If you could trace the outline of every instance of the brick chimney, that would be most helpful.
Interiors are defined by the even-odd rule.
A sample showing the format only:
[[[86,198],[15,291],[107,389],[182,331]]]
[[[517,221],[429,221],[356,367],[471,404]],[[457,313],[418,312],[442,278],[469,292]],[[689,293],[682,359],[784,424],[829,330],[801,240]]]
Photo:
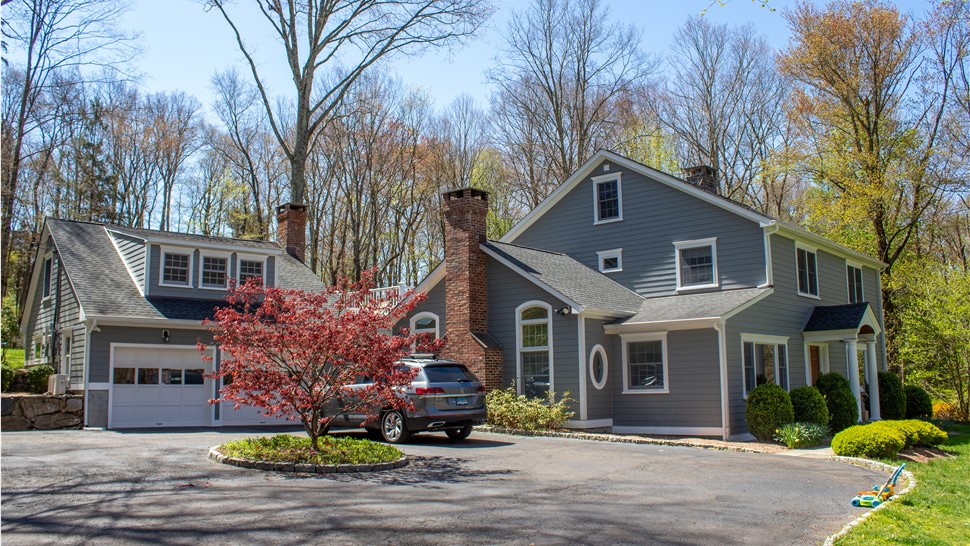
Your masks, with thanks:
[[[709,166],[704,165],[689,167],[685,169],[685,178],[688,183],[714,194],[719,194],[719,189],[716,170]]]
[[[277,207],[277,215],[278,227],[277,238],[279,243],[288,254],[305,263],[306,253],[306,232],[307,220],[306,205],[287,203]]]
[[[442,356],[464,363],[478,376],[489,390],[502,387],[502,349],[487,332],[487,303],[486,256],[479,246],[486,241],[485,232],[488,203],[488,192],[471,188],[464,188],[443,193],[443,203],[445,226],[446,307],[446,343]]]

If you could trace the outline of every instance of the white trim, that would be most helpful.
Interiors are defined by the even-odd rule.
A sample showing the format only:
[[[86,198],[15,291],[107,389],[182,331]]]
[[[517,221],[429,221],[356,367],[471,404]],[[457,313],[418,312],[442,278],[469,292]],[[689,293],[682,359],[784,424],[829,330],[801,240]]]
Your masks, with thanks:
[[[765,284],[759,287],[774,287],[773,272],[773,266],[772,247],[770,238],[772,234],[777,233],[779,227],[775,224],[763,226],[764,257],[765,261]]]
[[[164,287],[187,288],[194,288],[192,282],[195,274],[194,267],[195,248],[180,248],[164,247],[160,246],[160,258],[158,266],[159,270],[158,285]],[[164,279],[166,254],[179,255],[188,255],[189,259],[188,264],[189,268],[187,278],[187,284],[181,284],[167,283]]]
[[[197,288],[203,290],[224,291],[228,289],[228,280],[232,269],[233,262],[231,253],[219,252],[210,251],[206,249],[199,249],[199,268],[197,276]],[[207,258],[224,259],[226,267],[225,276],[226,278],[221,286],[208,286],[203,283],[204,267],[204,260]]]
[[[716,245],[717,237],[712,237],[703,239],[673,242],[675,249],[676,284],[678,292],[716,288],[720,286],[717,263],[717,252]],[[702,248],[707,247],[711,248],[712,266],[712,283],[685,286],[682,284],[681,255],[681,251],[687,249]]]
[[[623,219],[623,210],[622,187],[621,177],[622,171],[591,177],[593,192],[593,225],[598,225],[622,221]],[[605,183],[616,181],[618,206],[618,216],[614,218],[600,219],[599,214],[599,202],[598,185]]]
[[[544,301],[536,300],[529,300],[518,306],[515,310],[516,340],[516,386],[519,394],[523,394],[522,365],[521,353],[523,349],[522,342],[522,325],[527,324],[538,324],[543,323],[547,324],[547,344],[544,349],[548,352],[549,370],[549,392],[555,392],[554,373],[553,311],[553,307]],[[547,310],[547,319],[522,320],[521,315],[524,310],[532,307],[540,307]],[[535,348],[528,349],[539,353],[543,348],[539,347]]]
[[[601,273],[607,273],[620,272],[623,270],[622,259],[622,248],[602,251],[597,251],[598,261],[598,268]],[[604,260],[611,258],[617,258],[617,267],[608,269],[604,267]]]
[[[612,427],[613,423],[613,418],[607,418],[605,419],[570,420],[565,423],[565,428],[570,429],[582,429],[603,428]]]
[[[616,324],[604,324],[604,332],[610,334],[633,334],[640,333],[712,328],[716,322],[721,317],[702,317],[704,318],[680,319]]]
[[[839,257],[853,259],[880,271],[884,270],[888,266],[882,261],[840,245],[823,237],[791,224],[777,220],[772,220],[771,225],[777,225],[777,232],[784,232],[780,234],[789,239],[796,241],[800,241],[809,245],[816,245],[828,252]]]
[[[619,434],[650,434],[680,436],[710,436],[719,437],[722,433],[721,427],[675,427],[653,426],[613,426],[612,432]]]
[[[111,386],[111,382],[93,382],[88,384],[87,390],[110,390]]]
[[[622,394],[668,394],[670,391],[670,378],[668,366],[669,359],[668,355],[667,332],[658,332],[631,334],[621,334],[621,351],[622,377],[623,381],[622,388]],[[633,342],[641,342],[644,341],[661,341],[662,362],[663,374],[663,389],[645,389],[647,388],[634,389],[629,387],[629,365],[627,344]]]
[[[726,319],[722,319],[714,326],[718,336],[719,383],[721,402],[722,431],[722,438],[726,439],[730,437],[730,397],[728,385],[728,380],[729,374],[727,352],[727,340]]]
[[[796,275],[795,279],[796,291],[799,296],[815,299],[821,299],[820,282],[818,271],[818,248],[800,242],[796,240],[794,245],[795,251],[795,271]],[[802,292],[799,276],[798,255],[800,250],[806,252],[806,268],[808,265],[807,254],[810,253],[814,255],[814,273],[816,293],[806,292]]]
[[[122,233],[106,229],[108,236],[108,238],[122,262],[124,266],[140,295],[144,297],[145,295],[144,287],[139,285],[134,272],[129,265],[115,239],[110,235],[113,233],[121,234]],[[146,255],[145,270],[147,274],[148,263],[147,257]],[[142,238],[143,244],[143,251],[146,245],[147,246]]]
[[[608,374],[609,364],[607,355],[604,347],[600,344],[594,345],[589,354],[589,376],[592,384],[596,390],[601,390],[606,386],[608,379]],[[603,376],[600,382],[595,379],[595,372],[593,366],[594,358],[596,354],[600,354],[603,360]]]
[[[792,388],[790,380],[791,356],[791,352],[788,346],[789,337],[774,335],[745,333],[741,333],[740,337],[741,361],[741,382],[743,397],[746,400],[748,395],[745,373],[744,348],[744,344],[749,342],[758,345],[785,345],[785,377],[786,391],[790,392]],[[774,370],[777,385],[777,378],[780,377],[778,352],[773,350],[774,362]],[[755,388],[757,385],[757,369],[755,366]]]
[[[65,373],[61,368],[66,364],[66,374],[70,377],[73,357],[71,353],[73,352],[73,326],[67,326],[60,329],[59,333],[61,337],[61,350],[59,355],[58,370],[56,373]],[[71,344],[67,351],[63,350],[67,344]]]
[[[410,334],[412,335],[419,332],[424,333],[430,332],[430,329],[416,329],[416,325],[417,321],[423,318],[432,318],[435,322],[434,331],[435,339],[441,339],[440,330],[440,317],[434,313],[429,311],[425,311],[415,314],[409,321],[409,326]]]
[[[585,316],[581,312],[577,317],[577,325],[578,331],[577,335],[578,343],[578,355],[577,353],[580,414],[580,419],[585,421],[588,417],[587,385],[584,372],[586,363],[585,346],[586,348]]]
[[[525,271],[489,248],[484,244],[479,246],[487,255],[493,258],[520,275],[538,286],[551,295],[570,306],[572,314],[580,314],[585,308]]]
[[[55,271],[54,254],[53,250],[45,252],[42,264],[41,277],[42,286],[41,293],[42,297],[40,302],[44,303],[49,302],[54,296],[54,291],[53,284],[56,278]],[[50,264],[50,279],[46,278],[48,263]]]
[[[43,249],[48,238],[53,240],[53,235],[48,228],[46,218],[45,218],[40,238],[31,270],[30,277],[30,282],[20,323],[19,332],[22,340],[26,343],[27,335],[27,330],[33,309],[32,305],[39,280],[42,274],[42,264],[46,253]],[[53,245],[56,247],[56,240]],[[80,308],[80,302],[78,304]]]
[[[813,384],[811,380],[811,369],[810,348],[814,346],[819,348],[819,375],[830,372],[829,357],[829,346],[827,342],[820,342],[805,340],[803,343],[805,375],[805,384],[809,386]]]
[[[253,254],[239,253],[237,251],[235,262],[235,275],[233,276],[238,286],[240,284],[241,272],[241,261],[260,262],[262,263],[262,273],[261,275],[264,286],[269,286],[268,279],[268,256],[262,256]],[[275,267],[279,260],[274,260],[274,282],[275,280]],[[278,286],[278,281],[273,283]]]
[[[188,240],[159,236],[148,236],[128,232],[117,226],[103,226],[108,231],[113,231],[125,235],[145,240],[147,244],[170,247],[189,248],[194,250],[201,249],[208,251],[242,252],[275,256],[285,254],[284,250],[272,241],[256,241],[245,239],[239,239],[240,243],[251,243],[255,242],[266,243],[267,247],[257,247],[243,246],[235,244],[201,240]]]
[[[846,259],[845,262],[845,271],[847,291],[847,303],[858,303],[865,302],[865,286],[863,266],[857,262]],[[853,285],[850,281],[848,273],[850,267],[859,271],[861,289],[862,293],[862,299],[856,301],[852,301],[853,289]]]
[[[182,329],[208,330],[210,326],[204,326],[201,321],[182,319],[153,318],[137,317],[94,315],[90,315],[86,318],[92,319],[100,325],[115,326],[144,326],[161,328]]]

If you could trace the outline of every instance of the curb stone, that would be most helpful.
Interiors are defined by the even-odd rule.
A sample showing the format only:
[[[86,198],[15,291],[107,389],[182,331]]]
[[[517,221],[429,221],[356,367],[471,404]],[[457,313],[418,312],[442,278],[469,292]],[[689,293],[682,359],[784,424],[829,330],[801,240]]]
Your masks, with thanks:
[[[304,463],[257,461],[230,457],[223,454],[219,450],[219,446],[213,446],[208,453],[208,458],[218,463],[249,469],[293,473],[305,473],[316,474],[376,472],[401,468],[409,464],[408,458],[404,455],[399,460],[381,463],[325,465],[308,463]]]
[[[681,440],[674,440],[602,433],[593,433],[562,431],[533,431],[500,427],[486,425],[476,427],[476,429],[485,432],[532,437],[546,437],[565,438],[617,443],[644,444],[660,445],[678,447],[690,447],[723,451],[750,453],[760,453],[773,454],[762,450],[738,446],[722,445],[697,444]]]
[[[907,481],[906,487],[902,490],[894,494],[892,498],[874,508],[871,508],[861,515],[848,523],[836,533],[828,537],[824,542],[824,546],[832,546],[836,540],[847,534],[854,528],[860,524],[877,511],[882,509],[889,505],[890,501],[894,500],[910,492],[916,487],[917,483],[912,473],[907,470],[903,470],[902,475]],[[827,459],[846,464],[886,472],[891,474],[897,467],[876,461],[859,458],[839,456],[834,456]]]

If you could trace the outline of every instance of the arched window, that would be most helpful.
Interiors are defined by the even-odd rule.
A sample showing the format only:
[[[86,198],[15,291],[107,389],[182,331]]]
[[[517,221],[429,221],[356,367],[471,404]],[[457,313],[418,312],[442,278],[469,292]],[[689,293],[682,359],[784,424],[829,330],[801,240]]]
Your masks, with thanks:
[[[589,356],[590,377],[594,387],[598,390],[602,390],[605,386],[608,375],[608,360],[605,350],[602,345],[597,344],[593,348]]]
[[[439,326],[440,322],[439,318],[436,314],[429,312],[422,312],[413,316],[410,320],[410,329],[412,334],[431,334],[434,340],[440,338]]]
[[[552,308],[549,304],[539,301],[530,301],[519,306],[516,310],[518,379],[519,392],[530,397],[545,397],[550,390],[554,390],[553,383],[553,360]]]

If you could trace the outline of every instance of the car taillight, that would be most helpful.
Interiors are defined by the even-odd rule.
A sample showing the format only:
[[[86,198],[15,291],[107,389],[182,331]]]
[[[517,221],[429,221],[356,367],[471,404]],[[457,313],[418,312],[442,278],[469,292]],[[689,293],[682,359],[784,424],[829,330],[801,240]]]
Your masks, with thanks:
[[[432,387],[428,388],[422,387],[415,388],[415,393],[418,395],[444,394],[445,394],[444,388],[438,387]]]
[[[477,389],[477,393],[485,393],[486,391],[485,387],[480,385]]]

